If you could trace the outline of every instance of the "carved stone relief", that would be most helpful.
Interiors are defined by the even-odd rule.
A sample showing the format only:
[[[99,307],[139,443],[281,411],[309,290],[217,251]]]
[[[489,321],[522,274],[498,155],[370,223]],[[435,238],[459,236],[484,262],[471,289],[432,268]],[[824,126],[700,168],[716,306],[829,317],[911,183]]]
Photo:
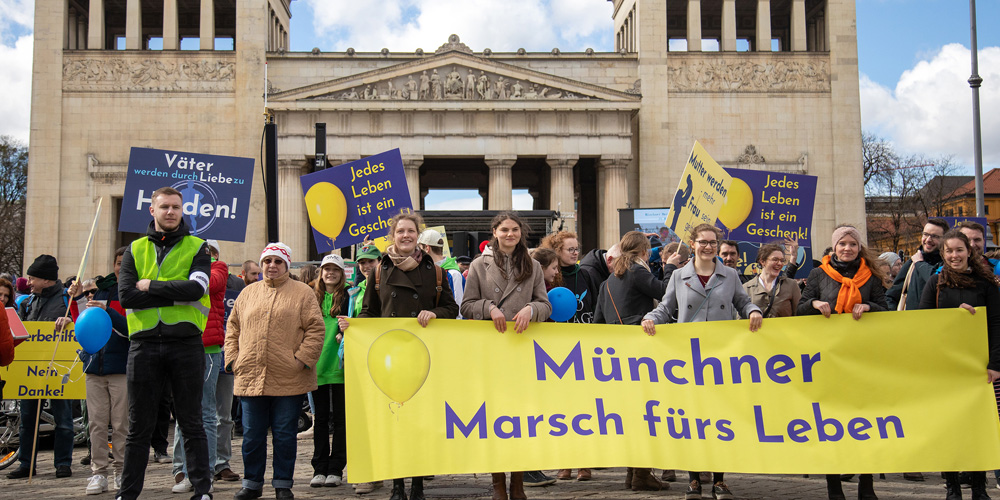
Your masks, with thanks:
[[[408,75],[366,84],[364,88],[356,87],[317,97],[315,99],[362,100],[527,100],[550,99],[594,99],[594,97],[576,94],[565,90],[552,88],[525,80],[518,80],[457,65],[449,65]]]
[[[84,57],[86,58],[67,58],[63,64],[63,89],[70,91],[179,91],[183,92],[200,91],[210,91],[219,92],[232,91],[235,74],[235,62],[220,60],[208,60],[164,61],[157,57],[135,58],[116,57],[104,58]]]
[[[736,59],[724,58],[702,59],[695,61],[685,58],[668,59],[669,83],[669,91],[679,92],[830,92],[830,75],[828,62],[819,58],[803,60],[794,60],[770,57],[765,59]]]

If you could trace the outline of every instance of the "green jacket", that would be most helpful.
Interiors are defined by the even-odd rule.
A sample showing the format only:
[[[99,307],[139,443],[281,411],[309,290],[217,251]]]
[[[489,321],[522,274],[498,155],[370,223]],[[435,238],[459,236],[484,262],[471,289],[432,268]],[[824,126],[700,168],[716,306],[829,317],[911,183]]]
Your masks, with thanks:
[[[333,294],[326,292],[324,296],[323,302],[321,307],[325,326],[325,337],[322,350],[316,366],[317,380],[317,385],[344,384],[344,372],[340,362],[338,354],[340,343],[336,339],[336,335],[340,332],[337,317],[329,315],[333,302]]]

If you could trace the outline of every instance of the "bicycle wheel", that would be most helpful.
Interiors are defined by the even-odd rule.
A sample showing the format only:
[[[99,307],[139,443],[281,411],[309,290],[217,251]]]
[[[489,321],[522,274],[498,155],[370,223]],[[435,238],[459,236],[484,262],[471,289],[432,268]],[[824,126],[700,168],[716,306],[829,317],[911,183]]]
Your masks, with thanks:
[[[12,408],[3,408],[4,412],[0,413],[0,471],[6,468],[19,460],[19,424],[20,416],[18,407],[15,401]]]

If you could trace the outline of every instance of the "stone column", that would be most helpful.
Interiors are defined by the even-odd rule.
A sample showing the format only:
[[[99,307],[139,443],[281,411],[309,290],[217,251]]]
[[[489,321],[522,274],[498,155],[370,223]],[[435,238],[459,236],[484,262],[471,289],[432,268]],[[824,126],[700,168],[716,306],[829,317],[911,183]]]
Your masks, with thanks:
[[[77,49],[78,29],[78,15],[76,9],[71,8],[68,15],[67,26],[68,31],[66,37],[66,43],[65,45],[66,49]]]
[[[127,0],[126,29],[126,50],[141,50],[143,46],[141,0]]]
[[[214,50],[215,27],[214,6],[214,0],[201,0],[200,19],[200,29],[199,33],[201,50]]]
[[[605,249],[609,248],[620,240],[619,231],[619,220],[618,209],[627,207],[627,180],[626,169],[631,159],[626,156],[620,155],[616,156],[602,157],[598,164],[598,176],[599,180],[598,191],[601,198],[598,211],[599,246]]]
[[[163,37],[163,50],[180,50],[179,24],[177,0],[164,0]]]
[[[104,0],[90,0],[89,5],[89,20],[87,48],[93,50],[101,50],[105,49],[105,39]]]
[[[550,155],[545,159],[550,168],[550,192],[549,197],[551,210],[558,211],[564,219],[564,229],[575,233],[576,227],[576,217],[573,175],[573,169],[579,159],[579,155]]]
[[[807,45],[805,11],[805,0],[793,0],[791,11],[791,28],[790,32],[791,46],[791,51],[807,51]]]
[[[309,241],[308,234],[310,230],[307,210],[303,198],[300,176],[306,173],[309,163],[301,159],[279,158],[277,167],[278,171],[278,195],[279,239],[291,247],[293,254],[293,260],[306,260],[309,254],[308,245]]]
[[[687,49],[689,52],[702,51],[701,9],[701,0],[688,0],[687,15],[687,37],[688,45]]]
[[[489,168],[489,189],[488,210],[512,210],[512,181],[511,170],[513,165],[516,161],[516,157],[487,157],[485,161]]]
[[[407,156],[403,158],[403,163],[407,185],[409,192],[413,209],[420,210],[422,201],[420,181],[419,170],[424,161],[423,156]]]
[[[736,51],[736,17],[735,0],[723,0],[722,21],[722,36],[720,42],[720,51]]]
[[[88,40],[87,35],[87,29],[88,27],[87,22],[82,16],[78,16],[77,23],[77,32],[76,49],[86,49]]]
[[[758,0],[757,16],[756,23],[756,51],[771,51],[771,28],[770,17],[771,13],[770,4],[770,0]]]

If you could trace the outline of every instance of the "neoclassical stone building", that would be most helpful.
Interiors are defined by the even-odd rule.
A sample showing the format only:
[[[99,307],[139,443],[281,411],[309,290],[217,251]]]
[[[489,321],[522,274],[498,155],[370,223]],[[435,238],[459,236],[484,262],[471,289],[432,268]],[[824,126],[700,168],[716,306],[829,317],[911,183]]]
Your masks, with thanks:
[[[313,168],[315,123],[326,123],[328,158],[331,166],[394,148],[401,149],[414,207],[431,188],[479,189],[488,209],[510,209],[513,189],[529,189],[536,208],[558,210],[580,234],[585,247],[610,245],[618,239],[618,208],[667,207],[694,140],[699,140],[722,165],[819,176],[814,225],[815,245],[825,247],[826,235],[840,222],[864,222],[859,94],[854,1],[850,0],[612,0],[615,52],[497,52],[464,44],[458,36],[442,34],[442,46],[419,49],[388,48],[378,52],[288,51],[289,0],[68,0],[36,3],[26,256],[52,252],[63,262],[78,262],[97,197],[107,200],[95,246],[99,272],[115,247],[132,237],[115,232],[120,206],[130,146],[139,146],[259,158],[265,112],[273,115],[278,131],[278,181],[281,238],[304,260],[310,257],[308,227],[298,177]],[[255,255],[265,242],[264,191],[256,181],[246,244],[223,243],[223,259],[235,262]],[[201,50],[179,50],[182,38],[199,38]],[[215,45],[225,37],[233,40],[222,51]]]

